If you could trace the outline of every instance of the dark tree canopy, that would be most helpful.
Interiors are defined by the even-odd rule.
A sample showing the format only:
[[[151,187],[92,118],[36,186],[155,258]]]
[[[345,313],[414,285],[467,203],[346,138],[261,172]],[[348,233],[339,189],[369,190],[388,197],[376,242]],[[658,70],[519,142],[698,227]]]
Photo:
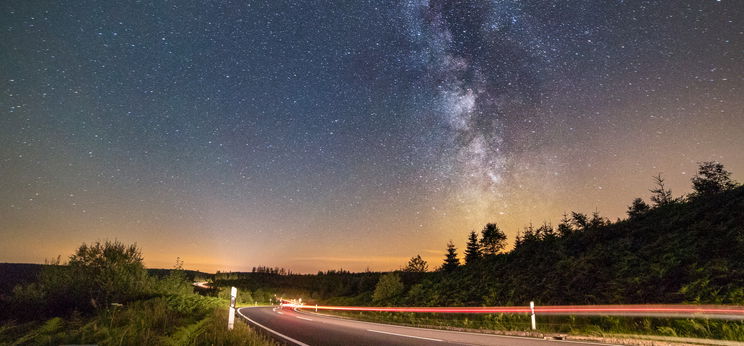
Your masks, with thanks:
[[[506,236],[503,231],[501,231],[495,223],[488,223],[481,232],[482,236],[480,241],[482,254],[486,256],[494,255],[498,253],[504,248],[506,240]]]
[[[583,213],[579,212],[572,212],[572,214],[571,221],[575,228],[579,230],[586,230],[589,226],[589,221],[587,215]]]
[[[697,175],[691,179],[695,193],[693,195],[705,195],[717,193],[724,191],[733,189],[737,185],[730,177],[731,173],[724,168],[723,164],[716,161],[707,161],[705,162],[701,162],[698,169]]]
[[[593,212],[592,217],[589,221],[589,227],[592,228],[598,228],[605,225],[609,224],[609,220],[605,218],[601,217],[598,211],[594,211],[596,212]]]
[[[467,244],[466,245],[465,256],[465,260],[466,264],[476,263],[482,256],[481,252],[481,248],[478,240],[478,236],[475,231],[471,231],[469,235]]]
[[[642,198],[637,198],[633,200],[632,204],[628,207],[627,214],[630,218],[634,218],[640,216],[644,214],[650,210],[650,206],[645,202],[644,202]]]
[[[558,226],[558,235],[563,236],[561,237],[567,236],[572,233],[573,229],[571,225],[571,220],[568,215],[567,213],[564,213],[562,217]]]
[[[456,270],[460,265],[460,261],[458,257],[457,250],[453,242],[451,240],[447,245],[447,252],[445,256],[444,262],[441,268],[442,271],[449,272]]]
[[[408,263],[406,267],[402,271],[409,272],[426,272],[428,269],[428,265],[426,261],[422,259],[420,255],[416,255],[416,256],[411,258]]]

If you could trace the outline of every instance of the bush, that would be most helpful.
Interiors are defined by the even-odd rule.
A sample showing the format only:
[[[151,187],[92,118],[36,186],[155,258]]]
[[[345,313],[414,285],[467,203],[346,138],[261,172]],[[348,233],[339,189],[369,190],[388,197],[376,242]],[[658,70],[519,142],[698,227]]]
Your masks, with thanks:
[[[395,299],[403,292],[404,286],[399,275],[395,273],[389,273],[380,277],[379,281],[375,288],[373,295],[373,300],[377,302],[388,302],[393,303]]]
[[[140,251],[135,244],[127,245],[117,241],[112,242],[106,241],[105,243],[97,242],[90,245],[84,244],[70,257],[69,266],[75,287],[85,294],[85,299],[95,308],[106,308],[112,303],[122,303],[142,296],[145,292],[148,282],[148,276],[143,264]]]
[[[148,296],[153,293],[154,281],[149,278],[142,262],[142,257],[136,245],[125,245],[117,241],[97,242],[90,245],[84,244],[71,256],[67,265],[60,265],[59,261],[46,266],[41,271],[37,282],[25,285],[16,286],[10,299],[5,304],[9,309],[2,314],[17,320],[31,320],[42,316],[66,316],[76,311],[86,313],[109,308],[112,303],[123,303]],[[183,285],[189,285],[180,279],[175,277],[164,280],[168,285],[182,287],[177,293],[184,293]],[[31,305],[35,309],[28,309]]]

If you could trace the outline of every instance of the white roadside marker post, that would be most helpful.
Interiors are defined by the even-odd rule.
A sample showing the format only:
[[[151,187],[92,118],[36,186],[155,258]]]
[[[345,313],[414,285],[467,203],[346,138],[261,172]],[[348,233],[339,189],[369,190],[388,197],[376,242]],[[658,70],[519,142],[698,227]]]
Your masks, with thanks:
[[[236,287],[231,287],[231,297],[229,310],[228,321],[228,330],[233,330],[234,326],[235,314],[236,308],[235,310],[237,291]]]
[[[530,303],[531,317],[531,326],[532,330],[536,330],[536,321],[534,305],[534,301],[531,301]]]
[[[318,306],[316,303],[315,308],[315,312],[318,312]]]

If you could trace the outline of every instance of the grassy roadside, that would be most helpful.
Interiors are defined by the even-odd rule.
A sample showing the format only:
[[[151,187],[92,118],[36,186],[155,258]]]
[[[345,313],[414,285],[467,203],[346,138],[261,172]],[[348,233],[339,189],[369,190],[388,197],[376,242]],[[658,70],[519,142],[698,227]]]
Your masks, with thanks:
[[[175,268],[159,275],[149,275],[143,264],[143,259],[136,245],[129,245],[116,241],[99,242],[81,245],[65,264],[59,260],[42,268],[35,281],[17,285],[8,293],[0,292],[0,345],[29,345],[88,344],[115,345],[275,345],[270,339],[258,333],[242,322],[236,323],[232,331],[227,331],[228,299],[196,295],[179,258]]]
[[[537,332],[544,334],[556,334],[577,336],[614,337],[630,335],[710,339],[744,342],[744,321],[731,321],[700,319],[678,319],[605,316],[601,317],[579,316],[537,316]],[[525,315],[489,314],[476,315],[380,312],[323,311],[326,314],[366,321],[412,326],[444,329],[473,330],[495,333],[526,335],[531,332],[530,316]]]
[[[74,315],[66,318],[56,317],[41,321],[35,321],[18,324],[7,323],[0,327],[0,344],[5,345],[39,344],[45,345],[77,343],[82,344],[94,343],[104,345],[143,345],[147,344],[170,345],[276,345],[271,340],[257,333],[244,323],[236,323],[234,331],[227,331],[227,303],[220,299],[190,294],[166,296],[131,302],[127,305],[106,310],[87,318]]]

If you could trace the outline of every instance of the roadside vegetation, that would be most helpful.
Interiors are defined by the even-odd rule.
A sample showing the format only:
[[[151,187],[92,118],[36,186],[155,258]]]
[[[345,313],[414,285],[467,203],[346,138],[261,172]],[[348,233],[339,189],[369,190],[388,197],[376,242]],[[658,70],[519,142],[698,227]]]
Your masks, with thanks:
[[[180,261],[173,270],[162,276],[150,276],[142,263],[142,257],[136,245],[126,245],[117,241],[82,244],[64,265],[58,260],[42,268],[36,281],[16,286],[10,294],[0,296],[0,344],[9,345],[32,344],[45,344],[160,345],[266,345],[273,344],[269,339],[257,334],[244,323],[237,322],[233,331],[227,331],[227,300],[195,294]]]
[[[544,316],[537,315],[537,333],[595,336],[631,335],[648,335],[668,337],[678,337],[740,341],[744,341],[744,322],[724,320],[679,318],[657,318],[610,316]],[[324,311],[321,313],[373,322],[389,323],[409,326],[444,329],[471,330],[484,330],[506,332],[531,332],[530,316],[525,314],[452,314],[378,312]]]
[[[302,297],[305,302],[333,305],[424,306],[527,306],[531,300],[538,305],[599,304],[637,304],[672,303],[744,305],[744,188],[730,178],[730,173],[719,162],[702,162],[692,180],[692,193],[675,197],[660,174],[653,177],[649,203],[639,197],[631,202],[625,219],[609,220],[598,213],[567,212],[556,226],[549,223],[526,226],[513,242],[513,247],[506,251],[507,239],[496,223],[488,223],[482,230],[466,233],[467,245],[461,253],[451,241],[443,250],[443,262],[430,271],[418,255],[400,270],[390,273],[334,271],[320,272],[315,275],[294,275],[285,270],[255,270],[251,273],[221,273],[215,276],[215,283],[220,286],[233,285],[243,289],[280,291],[285,297]],[[739,321],[604,317],[545,317],[549,321],[537,325],[547,331],[582,333],[643,333],[675,336],[708,337],[744,341],[744,324]],[[471,328],[528,330],[529,326],[521,317],[492,315],[470,316],[459,315],[441,316],[418,314],[353,313],[354,316],[379,320],[431,325],[441,324]]]

